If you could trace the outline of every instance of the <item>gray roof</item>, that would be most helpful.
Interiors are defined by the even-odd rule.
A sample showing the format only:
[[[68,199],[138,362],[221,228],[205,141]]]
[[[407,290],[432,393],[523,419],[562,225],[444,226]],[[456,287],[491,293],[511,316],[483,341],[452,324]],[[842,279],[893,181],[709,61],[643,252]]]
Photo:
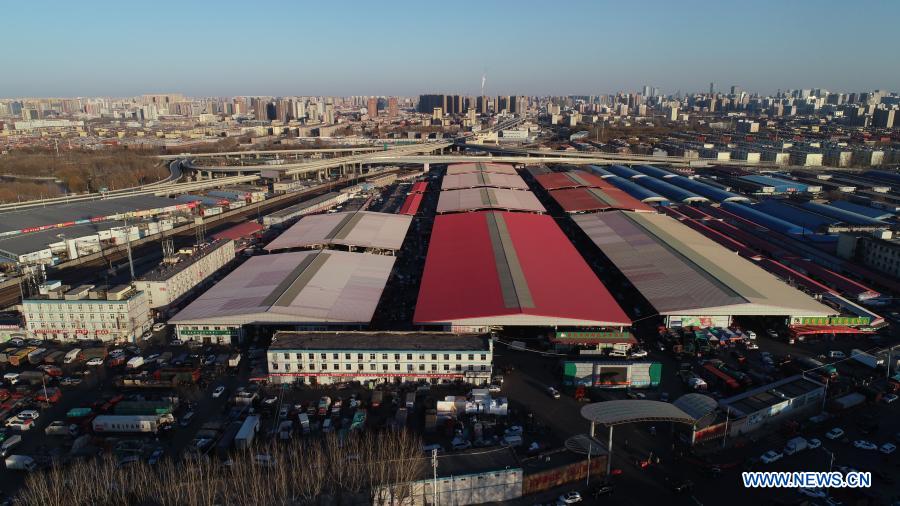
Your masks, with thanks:
[[[277,332],[269,348],[270,351],[309,350],[386,350],[409,351],[488,351],[487,336],[475,334],[458,334],[446,332],[348,332]]]
[[[216,240],[210,243],[205,244],[198,250],[192,252],[189,256],[179,255],[177,263],[165,263],[161,264],[152,270],[137,278],[142,281],[151,281],[153,282],[164,281],[171,278],[204,258],[215,251],[229,243],[234,243],[229,238],[222,240]]]
[[[61,242],[65,239],[75,239],[95,235],[101,231],[124,226],[121,222],[108,221],[60,228],[55,228],[37,232],[17,235],[0,239],[0,254],[14,257],[48,249],[50,244]]]
[[[303,218],[268,244],[265,249],[271,251],[282,249],[329,245],[337,245],[394,250],[400,250],[412,220],[412,216],[363,211],[324,214],[308,216]]]
[[[829,316],[836,312],[785,283],[761,268],[668,216],[648,213],[608,212],[573,216],[573,220],[660,314],[677,315],[748,315]]]
[[[443,179],[441,189],[445,190],[486,187],[505,188],[523,190],[527,190],[528,186],[520,176],[516,174],[503,174],[483,172],[471,172],[473,173],[451,174],[445,175]]]
[[[169,323],[182,324],[204,324],[241,325],[253,323],[348,323],[367,324],[371,319],[396,258],[391,256],[324,250],[254,256],[172,318]]]
[[[318,196],[283,209],[269,214],[268,216],[280,217],[283,216],[292,216],[299,211],[319,204],[340,195],[340,192],[332,192]]]
[[[731,415],[746,416],[761,410],[765,410],[782,403],[789,399],[800,397],[819,389],[824,389],[825,385],[800,375],[795,375],[755,389],[719,401],[719,405],[727,410]]]
[[[633,422],[668,421],[684,423],[693,425],[698,420],[672,403],[649,400],[626,399],[594,403],[583,406],[580,414],[586,419],[595,423],[609,426]]]
[[[511,165],[498,163],[482,162],[467,162],[447,165],[446,175],[453,175],[466,173],[483,172],[502,174],[517,175],[515,168]]]
[[[487,209],[511,210],[535,212],[546,212],[545,208],[533,193],[516,190],[497,188],[489,188],[483,187],[444,191],[440,193],[437,209],[437,213],[468,211]]]
[[[114,216],[131,212],[160,209],[181,204],[173,199],[144,195],[119,198],[88,201],[0,213],[0,234],[30,228],[67,223],[101,217]]]

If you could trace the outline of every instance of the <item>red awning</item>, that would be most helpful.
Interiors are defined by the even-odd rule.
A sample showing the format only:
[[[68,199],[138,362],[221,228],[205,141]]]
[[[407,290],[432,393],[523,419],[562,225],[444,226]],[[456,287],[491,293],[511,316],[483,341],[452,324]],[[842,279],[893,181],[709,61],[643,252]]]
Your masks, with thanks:
[[[260,231],[264,228],[258,223],[253,221],[245,222],[217,233],[212,236],[216,239],[229,239],[236,240],[252,236],[255,233]]]
[[[803,335],[832,334],[871,334],[876,331],[870,330],[866,330],[843,326],[791,326],[789,331],[796,336]]]

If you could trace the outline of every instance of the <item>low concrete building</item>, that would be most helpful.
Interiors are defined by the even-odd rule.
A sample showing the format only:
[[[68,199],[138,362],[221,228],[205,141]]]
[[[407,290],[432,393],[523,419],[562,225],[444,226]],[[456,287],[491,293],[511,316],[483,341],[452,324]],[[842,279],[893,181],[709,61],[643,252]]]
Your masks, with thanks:
[[[42,289],[41,295],[23,300],[22,309],[28,334],[39,338],[59,340],[96,339],[103,341],[136,341],[151,325],[148,298],[145,292],[136,289],[130,285],[122,285],[112,288],[83,285],[72,289],[68,286],[62,285],[51,289]]]
[[[472,334],[458,334],[439,332],[368,332],[337,331],[333,332],[277,332],[267,352],[268,378],[273,383],[299,383],[317,385],[354,381],[375,383],[428,381],[434,384],[458,381],[479,385],[486,384],[490,381],[492,369],[492,342],[487,336]]]

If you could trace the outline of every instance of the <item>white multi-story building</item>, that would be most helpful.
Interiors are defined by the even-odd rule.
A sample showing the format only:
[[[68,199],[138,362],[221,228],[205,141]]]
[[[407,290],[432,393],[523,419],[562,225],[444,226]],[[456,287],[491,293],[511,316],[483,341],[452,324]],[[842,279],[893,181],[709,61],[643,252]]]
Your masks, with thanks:
[[[383,383],[387,382],[398,383],[424,380],[434,384],[458,381],[479,385],[490,383],[492,368],[492,343],[488,336],[472,334],[458,334],[439,332],[277,332],[267,352],[268,378],[273,383],[299,383],[319,385],[353,381]]]
[[[232,261],[235,257],[234,241],[227,239],[206,244],[197,249],[183,250],[168,259],[164,259],[162,265],[135,281],[135,286],[140,290],[147,293],[149,306],[154,309],[165,308],[201,284],[214,273]]]
[[[151,322],[147,294],[127,284],[108,289],[91,285],[83,285],[73,289],[63,285],[52,289],[42,289],[41,295],[23,300],[22,309],[28,334],[40,338],[57,340],[98,339],[104,341],[135,341],[150,328]]]

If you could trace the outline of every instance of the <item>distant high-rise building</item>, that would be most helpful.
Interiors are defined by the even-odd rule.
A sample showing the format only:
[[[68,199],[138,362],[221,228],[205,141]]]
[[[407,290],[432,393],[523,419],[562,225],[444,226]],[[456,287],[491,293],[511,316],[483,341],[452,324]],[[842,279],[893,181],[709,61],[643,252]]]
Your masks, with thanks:
[[[740,86],[732,85],[730,88],[730,95],[734,96],[738,96],[742,93],[742,89]]]
[[[370,119],[373,119],[377,117],[378,105],[378,99],[375,97],[369,97],[367,103],[367,113]]]
[[[894,127],[896,109],[878,109],[875,109],[873,117],[873,126],[877,128],[884,128],[889,129]]]
[[[397,97],[388,97],[388,116],[392,118],[397,117],[399,114],[398,102]]]
[[[444,95],[426,94],[421,96],[420,94],[417,109],[418,113],[431,114],[435,107],[443,108],[444,104]]]
[[[714,82],[710,82],[709,85],[709,94],[712,95],[715,93],[715,84]]]

